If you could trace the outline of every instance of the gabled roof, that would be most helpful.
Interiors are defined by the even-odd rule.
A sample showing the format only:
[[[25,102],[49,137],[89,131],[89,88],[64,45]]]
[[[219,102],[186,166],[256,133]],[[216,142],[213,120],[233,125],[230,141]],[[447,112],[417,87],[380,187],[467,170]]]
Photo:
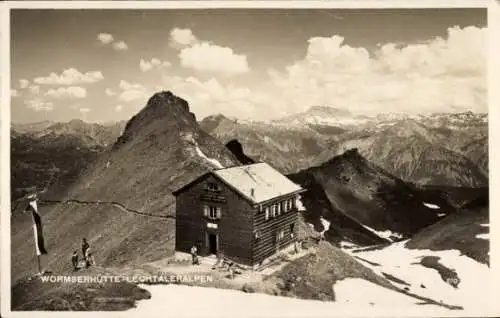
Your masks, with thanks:
[[[255,204],[261,203],[277,197],[304,191],[300,186],[296,184],[266,163],[257,163],[248,165],[232,167],[223,169],[215,170],[198,178],[192,182],[178,190],[172,194],[176,195],[191,185],[207,175],[211,174],[238,192],[249,201]]]

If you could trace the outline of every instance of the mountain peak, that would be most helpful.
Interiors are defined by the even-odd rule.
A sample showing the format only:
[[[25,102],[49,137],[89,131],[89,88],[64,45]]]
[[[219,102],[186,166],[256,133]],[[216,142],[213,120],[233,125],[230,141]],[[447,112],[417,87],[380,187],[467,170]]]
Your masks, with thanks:
[[[328,106],[314,105],[309,108],[305,113],[309,114],[324,115],[322,114],[333,116],[340,116],[344,117],[353,115],[348,111],[348,110],[336,108]]]
[[[148,101],[145,107],[128,121],[122,135],[118,139],[114,146],[117,147],[126,142],[136,135],[147,135],[152,133],[157,134],[167,133],[171,134],[174,131],[179,132],[183,130],[189,130],[197,124],[195,115],[191,112],[187,101],[175,95],[170,91],[162,91],[154,94]]]

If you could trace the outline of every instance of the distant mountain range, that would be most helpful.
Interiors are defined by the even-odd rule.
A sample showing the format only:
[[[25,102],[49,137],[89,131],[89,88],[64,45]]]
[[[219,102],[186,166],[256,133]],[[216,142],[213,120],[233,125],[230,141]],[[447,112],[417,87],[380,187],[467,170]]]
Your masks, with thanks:
[[[120,122],[104,125],[87,123],[80,120],[72,120],[65,123],[57,123],[49,121],[26,124],[12,124],[11,131],[11,196],[14,200],[35,188],[42,190],[50,183],[51,188],[56,185],[58,189],[64,189],[77,179],[81,172],[96,159],[99,154],[116,141],[122,132],[125,122]]]
[[[473,187],[488,186],[488,115],[471,113],[417,115],[413,116],[403,114],[382,114],[375,117],[355,116],[345,111],[323,106],[315,106],[303,113],[291,115],[279,120],[259,122],[232,120],[220,115],[206,117],[200,123],[201,127],[223,142],[235,138],[239,140],[249,156],[269,162],[285,173],[293,173],[311,166],[320,164],[351,148],[358,148],[361,155],[403,180],[420,184],[447,185]]]

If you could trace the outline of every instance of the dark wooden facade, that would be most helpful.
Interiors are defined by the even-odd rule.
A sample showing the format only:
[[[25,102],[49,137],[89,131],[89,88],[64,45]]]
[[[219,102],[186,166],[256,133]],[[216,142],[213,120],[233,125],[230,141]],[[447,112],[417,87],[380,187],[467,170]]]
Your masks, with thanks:
[[[221,253],[227,258],[239,263],[247,265],[257,265],[280,250],[294,243],[297,237],[298,219],[298,213],[296,203],[298,192],[283,196],[258,204],[250,201],[229,185],[223,182],[213,174],[209,173],[201,177],[194,182],[173,193],[176,197],[176,251],[189,252],[194,243],[196,244],[200,256]],[[273,217],[270,206],[280,204],[280,213]],[[207,216],[206,205],[210,210]]]

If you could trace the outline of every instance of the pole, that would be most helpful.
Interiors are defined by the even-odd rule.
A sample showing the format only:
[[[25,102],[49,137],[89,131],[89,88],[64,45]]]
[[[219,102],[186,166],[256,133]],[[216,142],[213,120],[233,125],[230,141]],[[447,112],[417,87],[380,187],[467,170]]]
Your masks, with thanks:
[[[42,272],[41,268],[40,255],[37,255],[38,269],[40,275]]]
[[[41,266],[40,255],[38,252],[36,227],[36,224],[34,216],[32,211],[33,232],[34,236],[35,252],[37,256],[38,273],[40,274],[42,273]]]

